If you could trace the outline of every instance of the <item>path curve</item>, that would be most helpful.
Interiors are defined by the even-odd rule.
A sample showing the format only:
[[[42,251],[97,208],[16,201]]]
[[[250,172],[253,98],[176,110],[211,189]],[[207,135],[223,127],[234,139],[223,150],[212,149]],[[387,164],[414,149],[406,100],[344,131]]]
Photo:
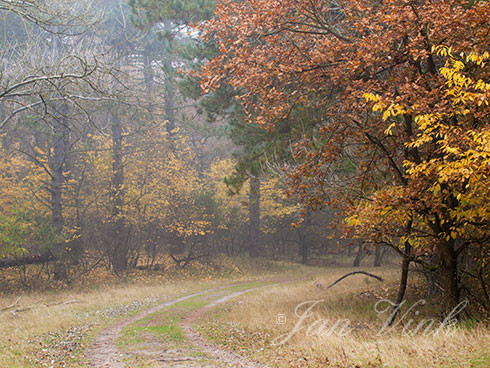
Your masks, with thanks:
[[[267,287],[280,285],[278,284],[272,284],[264,286],[245,290],[232,293],[212,302],[204,307],[195,310],[183,317],[181,324],[182,329],[186,335],[187,338],[195,345],[200,347],[201,349],[215,358],[226,363],[229,367],[252,368],[267,368],[267,366],[261,364],[247,359],[230,351],[224,350],[213,344],[200,335],[200,333],[195,330],[193,326],[196,320],[204,314],[216,306],[244,294]]]
[[[173,305],[191,298],[222,289],[234,286],[242,283],[235,283],[224,286],[208,289],[164,302],[153,307],[147,309],[133,316],[108,327],[97,335],[93,343],[87,352],[87,355],[90,366],[96,368],[124,368],[124,364],[122,361],[122,355],[116,345],[116,340],[117,338],[124,328],[141,319],[166,307]]]

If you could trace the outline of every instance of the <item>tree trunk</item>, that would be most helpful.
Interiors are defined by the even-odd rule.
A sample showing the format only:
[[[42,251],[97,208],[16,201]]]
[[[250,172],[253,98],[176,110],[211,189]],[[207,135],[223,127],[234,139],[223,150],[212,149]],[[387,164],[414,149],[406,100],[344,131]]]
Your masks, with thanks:
[[[115,273],[119,275],[127,269],[128,263],[128,257],[127,240],[124,235],[124,223],[122,215],[124,192],[123,194],[124,174],[124,169],[122,159],[122,130],[120,118],[114,111],[112,114],[112,145],[113,157],[112,180],[111,196],[112,202],[112,236],[110,240],[109,239],[111,252],[110,256],[111,260],[111,264]]]
[[[51,173],[51,183],[50,187],[51,195],[51,201],[52,225],[55,231],[57,237],[61,238],[63,234],[64,221],[63,214],[63,205],[62,201],[64,177],[64,166],[68,148],[69,140],[69,131],[66,120],[67,108],[66,104],[60,105],[60,115],[53,119],[53,130],[52,145],[53,153],[50,157],[49,162]],[[54,274],[55,280],[67,280],[67,273],[65,261],[65,252],[66,244],[60,239],[57,240],[53,246],[53,255],[55,259]]]
[[[403,258],[402,263],[402,271],[398,293],[397,298],[393,307],[392,312],[388,325],[392,325],[395,320],[397,315],[399,311],[400,306],[403,301],[406,292],[408,279],[409,269],[410,264],[411,260],[411,246],[407,240],[405,243],[405,249]]]
[[[304,228],[305,227],[309,225],[309,217],[306,217],[305,221],[304,222],[300,228],[296,228],[297,230],[298,237],[300,246],[299,251],[300,251],[301,261],[302,264],[308,264],[308,257],[309,249]]]
[[[461,293],[459,282],[459,277],[458,256],[455,250],[455,240],[451,240],[444,243],[442,252],[443,260],[443,266],[441,269],[444,274],[443,277],[445,284],[449,294],[449,301],[447,307],[448,311],[452,310],[460,303]],[[459,314],[453,317],[459,318]]]
[[[151,54],[151,48],[148,44],[144,49],[143,54],[143,62],[144,66],[143,70],[144,80],[147,96],[150,97],[152,96],[154,77]],[[152,111],[154,106],[150,106],[150,111]]]
[[[360,244],[358,248],[358,250],[355,258],[353,262],[353,267],[360,267],[360,264],[363,257],[363,251],[362,244]]]
[[[260,181],[259,177],[251,176],[250,179],[250,191],[249,198],[250,202],[249,207],[249,255],[252,257],[256,257],[260,255]]]
[[[382,258],[382,250],[380,246],[376,246],[375,248],[375,252],[374,267],[379,267],[381,266]]]
[[[10,146],[10,138],[9,136],[5,134],[0,137],[1,139],[2,146],[5,151],[8,151]],[[3,121],[5,117],[5,110],[3,104],[4,103],[0,103],[0,121]]]
[[[427,279],[427,297],[429,298],[433,297],[439,293],[440,289],[439,285],[440,281],[438,269],[440,265],[436,256],[432,255],[427,261],[427,265],[424,269],[425,276]]]
[[[173,89],[175,88],[173,81],[168,76],[165,84],[165,102],[164,106],[165,110],[165,118],[167,121],[167,125],[166,127],[168,132],[170,133],[174,130],[176,125],[174,101],[175,97]]]
[[[301,229],[297,229],[300,245],[300,247],[301,263],[305,265],[308,264],[308,245],[306,241],[304,231]]]
[[[169,50],[171,46],[166,42],[164,46],[166,50],[162,60],[163,64],[163,70],[165,74],[164,99],[164,106],[165,120],[167,120],[167,130],[170,134],[174,130],[176,126],[175,111],[175,86],[174,82],[173,75],[172,59]],[[163,32],[171,29],[172,25],[169,21],[163,21]]]

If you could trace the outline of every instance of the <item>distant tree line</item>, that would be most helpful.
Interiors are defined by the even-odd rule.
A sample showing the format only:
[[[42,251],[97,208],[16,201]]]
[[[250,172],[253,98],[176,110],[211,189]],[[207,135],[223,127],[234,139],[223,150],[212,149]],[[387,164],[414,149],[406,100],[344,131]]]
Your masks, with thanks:
[[[140,8],[137,2],[131,2],[132,8],[123,1],[90,1],[73,4],[54,1],[0,2],[2,70],[0,77],[0,168],[0,268],[36,265],[46,275],[62,282],[98,267],[107,267],[119,276],[134,268],[157,269],[162,255],[167,255],[182,268],[195,259],[207,260],[218,254],[259,256],[308,262],[330,252],[338,252],[337,238],[328,240],[331,211],[312,213],[302,227],[290,227],[301,218],[302,209],[295,200],[287,197],[282,175],[274,169],[275,162],[289,155],[284,138],[288,132],[274,138],[274,144],[264,144],[261,140],[267,137],[263,130],[247,124],[230,88],[218,96],[202,98],[196,76],[179,73],[181,69],[196,68],[216,53],[215,45],[202,43],[189,25],[210,18],[214,11],[215,2],[169,2],[164,8]]]

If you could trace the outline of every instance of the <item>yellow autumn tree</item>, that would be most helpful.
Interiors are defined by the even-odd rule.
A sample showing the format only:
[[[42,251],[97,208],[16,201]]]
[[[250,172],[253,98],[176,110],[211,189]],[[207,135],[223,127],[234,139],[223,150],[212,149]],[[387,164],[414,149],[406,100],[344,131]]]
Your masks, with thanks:
[[[203,235],[211,231],[209,224],[211,215],[199,203],[198,198],[200,193],[204,190],[202,181],[195,166],[195,155],[188,145],[185,137],[176,133],[170,137],[162,124],[157,124],[146,131],[145,135],[138,143],[138,147],[143,147],[126,158],[126,211],[129,221],[139,222],[144,221],[156,224],[166,231],[180,238],[186,238],[198,235]]]
[[[488,273],[490,229],[490,110],[489,52],[456,53],[450,47],[440,46],[432,51],[447,60],[445,66],[440,69],[440,76],[446,80],[440,103],[429,112],[422,101],[409,106],[389,105],[373,94],[365,94],[366,100],[373,102],[373,110],[382,112],[384,121],[389,119],[392,123],[384,133],[388,136],[404,122],[404,117],[413,116],[418,131],[403,144],[407,150],[412,150],[412,157],[419,158],[403,161],[405,184],[387,186],[372,193],[369,198],[358,203],[347,222],[358,236],[378,244],[389,244],[412,250],[404,256],[412,258],[437,255],[444,284],[454,305],[459,300],[463,289],[473,288],[472,294],[485,295],[489,277]],[[464,273],[460,262],[462,258],[466,260]],[[467,280],[467,274],[473,275],[472,280]]]
[[[46,193],[43,189],[49,178],[47,172],[20,153],[15,150],[10,151],[0,150],[0,258],[22,255],[31,252],[38,254],[47,251],[51,243],[57,239],[50,222],[48,203]]]
[[[223,179],[232,173],[236,165],[235,161],[231,159],[223,159],[214,161],[207,172],[208,181],[213,191],[224,218],[223,226],[227,227],[229,223],[234,222],[243,224],[248,222],[249,185],[247,180],[243,185],[243,190],[236,194],[231,195],[228,187]],[[273,232],[277,224],[283,221],[289,221],[295,218],[299,214],[300,208],[296,203],[292,203],[287,197],[284,186],[280,178],[273,176],[264,176],[261,180],[261,197],[260,201],[261,227],[261,231],[266,233]]]

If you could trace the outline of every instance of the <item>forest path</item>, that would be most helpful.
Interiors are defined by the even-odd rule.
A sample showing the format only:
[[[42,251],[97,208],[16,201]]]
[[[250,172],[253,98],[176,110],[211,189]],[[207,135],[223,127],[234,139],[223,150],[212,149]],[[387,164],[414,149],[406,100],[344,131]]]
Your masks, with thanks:
[[[230,367],[259,368],[263,365],[249,361],[242,357],[219,348],[205,340],[193,327],[194,322],[205,313],[217,305],[249,292],[268,286],[276,285],[285,282],[278,279],[258,282],[242,282],[205,290],[168,301],[147,309],[131,317],[121,321],[105,329],[95,338],[94,342],[87,352],[87,356],[90,366],[94,368],[167,368],[188,367],[215,368]]]

